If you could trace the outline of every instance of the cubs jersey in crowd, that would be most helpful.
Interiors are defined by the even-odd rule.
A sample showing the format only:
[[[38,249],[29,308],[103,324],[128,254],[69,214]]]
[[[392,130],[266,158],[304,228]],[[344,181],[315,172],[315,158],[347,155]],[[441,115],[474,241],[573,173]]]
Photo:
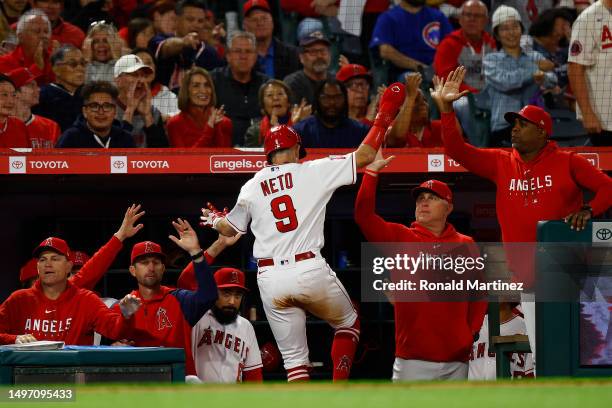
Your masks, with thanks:
[[[133,323],[133,317],[126,320],[118,310],[112,311],[91,291],[79,288],[68,281],[65,291],[55,300],[48,299],[43,292],[40,281],[38,279],[31,288],[19,290],[13,293],[9,297],[0,307],[0,344],[14,344],[18,335],[31,334],[38,340],[63,341],[67,344],[76,345],[92,345],[94,330],[111,339],[120,339],[129,325]]]
[[[486,315],[479,336],[479,340],[473,344],[469,364],[468,379],[473,380],[496,380],[496,356],[494,352],[489,353],[489,340],[488,319]],[[510,373],[513,378],[528,377],[534,377],[534,367],[532,353],[517,352],[510,355]],[[526,335],[526,326],[523,318],[518,311],[513,310],[512,317],[508,320],[500,322],[500,336],[506,336],[520,334]]]
[[[336,156],[305,162],[266,166],[242,187],[236,204],[226,219],[238,232],[245,233],[252,219],[251,229],[256,239],[253,251],[254,258],[263,258],[295,254],[310,251],[317,251],[324,246],[323,232],[326,206],[333,193],[338,187],[356,183],[356,169],[354,153]]]
[[[599,119],[604,130],[612,131],[612,96],[610,92],[612,88],[612,77],[611,73],[612,65],[612,14],[601,0],[589,6],[579,15],[572,28],[571,42],[568,61],[586,66],[586,78],[590,96],[591,106]],[[583,118],[579,106],[577,106],[577,118]]]
[[[243,377],[248,378],[250,372],[258,370],[261,378],[262,359],[254,329],[250,322],[239,315],[234,322],[224,325],[217,321],[212,311],[208,311],[204,315],[192,329],[191,341],[196,370],[198,378],[204,382],[225,383],[241,382]]]
[[[217,298],[217,287],[206,262],[194,263],[195,274],[198,280],[198,288],[196,292],[183,289],[178,289],[162,286],[159,294],[151,299],[145,301],[137,289],[130,293],[142,300],[142,305],[132,318],[132,325],[123,338],[134,341],[136,346],[159,346],[183,348],[185,352],[185,370],[187,375],[195,375],[195,368],[191,351],[191,328],[214,303]],[[117,310],[119,306],[115,305],[112,310]]]

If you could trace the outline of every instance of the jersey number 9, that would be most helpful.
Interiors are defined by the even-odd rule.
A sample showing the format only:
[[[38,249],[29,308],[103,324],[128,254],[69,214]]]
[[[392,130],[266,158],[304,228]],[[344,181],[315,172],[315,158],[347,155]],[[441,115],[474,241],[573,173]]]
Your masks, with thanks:
[[[296,211],[291,198],[288,194],[274,198],[270,203],[273,216],[278,220],[275,224],[279,232],[284,233],[294,230],[298,227],[298,221],[296,215]]]

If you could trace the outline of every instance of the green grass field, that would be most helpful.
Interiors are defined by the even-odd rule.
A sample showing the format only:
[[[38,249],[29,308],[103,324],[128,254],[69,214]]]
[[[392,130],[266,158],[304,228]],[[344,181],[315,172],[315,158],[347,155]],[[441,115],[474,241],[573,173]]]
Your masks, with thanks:
[[[80,386],[76,388],[76,402],[54,403],[34,403],[22,402],[10,404],[20,407],[89,407],[112,408],[127,406],[137,408],[177,407],[190,406],[199,408],[216,407],[222,408],[279,407],[289,408],[368,407],[384,408],[401,406],[409,408],[436,407],[451,408],[458,407],[510,407],[514,408],[531,407],[553,408],[566,407],[580,408],[603,407],[612,408],[612,379],[569,379],[565,380],[535,380],[484,382],[439,382],[392,384],[387,382],[358,382],[347,384],[314,383],[302,384],[271,383],[260,385],[234,385],[228,386],[206,385],[105,385]],[[5,397],[7,388],[3,387],[2,392]]]

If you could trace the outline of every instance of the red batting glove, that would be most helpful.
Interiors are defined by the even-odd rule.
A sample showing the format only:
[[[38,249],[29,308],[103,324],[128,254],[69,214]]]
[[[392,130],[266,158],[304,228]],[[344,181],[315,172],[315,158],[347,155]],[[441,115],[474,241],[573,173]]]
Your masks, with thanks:
[[[390,85],[385,91],[381,97],[379,105],[379,110],[374,121],[374,126],[384,128],[386,129],[392,123],[400,109],[404,101],[406,93],[404,84],[397,82]]]

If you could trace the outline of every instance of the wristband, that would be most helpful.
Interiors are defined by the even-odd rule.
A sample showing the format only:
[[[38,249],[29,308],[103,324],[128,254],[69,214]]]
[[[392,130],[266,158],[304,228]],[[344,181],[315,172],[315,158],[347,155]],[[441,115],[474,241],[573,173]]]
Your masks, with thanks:
[[[204,255],[204,250],[200,249],[196,254],[192,255],[190,255],[191,260],[194,261],[198,259]]]

